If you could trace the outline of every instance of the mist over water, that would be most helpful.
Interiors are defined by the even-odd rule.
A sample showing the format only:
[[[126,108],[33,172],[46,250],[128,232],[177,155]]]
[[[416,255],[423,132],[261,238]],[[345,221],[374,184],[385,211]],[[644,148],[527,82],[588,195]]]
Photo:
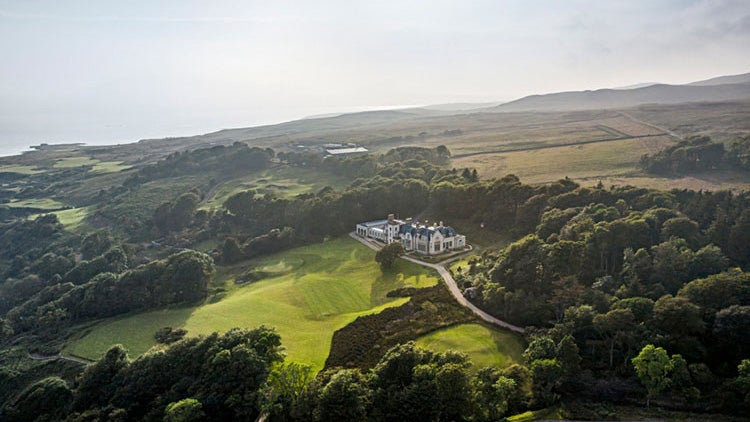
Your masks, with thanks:
[[[88,112],[74,113],[24,114],[0,115],[0,156],[14,155],[31,150],[30,146],[42,144],[83,143],[87,145],[109,145],[133,143],[143,139],[154,139],[200,135],[224,129],[248,127],[280,123],[312,116],[415,107],[419,105],[374,105],[372,106],[325,106],[312,108],[302,107],[289,107],[283,110],[223,110],[212,113],[202,111],[166,110],[136,114],[116,113],[118,114]]]

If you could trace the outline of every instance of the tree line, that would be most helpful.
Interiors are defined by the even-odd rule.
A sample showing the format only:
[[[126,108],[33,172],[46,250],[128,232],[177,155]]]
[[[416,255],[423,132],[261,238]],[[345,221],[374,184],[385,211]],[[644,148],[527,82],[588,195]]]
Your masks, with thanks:
[[[640,167],[646,171],[652,173],[665,175],[680,174],[730,168],[734,168],[745,171],[750,170],[750,136],[740,137],[729,142],[728,150],[723,143],[715,143],[707,136],[692,136],[652,155],[646,154],[640,158]]]

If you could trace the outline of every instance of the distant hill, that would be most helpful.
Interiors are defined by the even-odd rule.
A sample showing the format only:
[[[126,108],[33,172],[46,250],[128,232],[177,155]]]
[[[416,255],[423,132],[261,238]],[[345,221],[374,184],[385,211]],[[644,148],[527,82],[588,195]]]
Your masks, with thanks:
[[[423,109],[441,111],[467,111],[480,109],[492,107],[499,105],[503,103],[502,101],[495,101],[497,102],[473,103],[451,103],[430,105],[421,107]]]
[[[634,89],[603,89],[592,91],[578,91],[529,96],[488,109],[486,111],[499,112],[538,111],[565,111],[595,109],[607,109],[632,107],[644,104],[673,104],[700,101],[720,101],[746,99],[750,97],[750,82],[746,83],[695,85],[674,85],[660,84]]]
[[[695,86],[711,86],[729,84],[745,84],[750,83],[750,73],[743,74],[723,76],[712,78],[706,80],[689,83],[688,85]]]
[[[237,141],[248,142],[257,146],[280,148],[294,143],[349,142],[364,142],[370,144],[392,138],[395,146],[399,137],[403,137],[403,142],[409,142],[409,136],[418,136],[421,132],[439,133],[456,129],[465,129],[485,125],[486,113],[503,113],[502,120],[522,123],[527,119],[535,120],[533,116],[511,116],[506,112],[521,112],[525,113],[614,109],[636,107],[649,104],[670,105],[684,103],[750,100],[750,73],[742,75],[723,76],[685,85],[652,84],[647,83],[628,86],[619,89],[567,92],[530,96],[506,103],[454,103],[430,105],[424,107],[309,116],[303,119],[271,125],[227,129],[200,135],[175,138],[143,140],[127,148],[136,148],[153,159],[171,152],[223,144],[227,145]]]
[[[631,89],[635,89],[642,88],[659,84],[659,82],[643,82],[645,83],[641,83],[630,85],[612,88],[613,89],[620,90]]]

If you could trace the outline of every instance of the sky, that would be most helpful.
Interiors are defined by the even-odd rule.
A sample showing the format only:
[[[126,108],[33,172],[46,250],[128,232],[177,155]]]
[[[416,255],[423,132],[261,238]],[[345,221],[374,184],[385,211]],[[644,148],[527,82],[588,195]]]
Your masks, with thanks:
[[[531,94],[622,86],[644,82],[685,83],[715,76],[750,72],[750,3],[744,0],[630,0],[504,1],[500,0],[362,1],[215,1],[0,0],[0,152],[32,143],[81,141],[92,144],[130,142],[145,138],[199,134],[229,127],[242,127],[286,121],[310,115],[377,108],[461,102],[507,101]]]

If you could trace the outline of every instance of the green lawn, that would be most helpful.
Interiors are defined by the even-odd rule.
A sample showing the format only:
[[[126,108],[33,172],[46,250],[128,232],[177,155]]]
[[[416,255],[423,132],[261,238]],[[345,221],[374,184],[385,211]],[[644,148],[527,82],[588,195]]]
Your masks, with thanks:
[[[64,204],[49,198],[35,198],[33,199],[27,199],[14,201],[4,204],[9,207],[24,208],[34,208],[46,210],[52,210],[64,208],[66,205]]]
[[[524,347],[520,338],[513,334],[503,331],[495,330],[479,324],[463,324],[436,331],[421,337],[416,341],[417,345],[438,352],[453,350],[467,354],[473,363],[473,368],[478,369],[488,366],[503,367],[522,362],[522,354]]]
[[[93,166],[92,170],[93,172],[106,173],[118,172],[124,170],[129,169],[133,166],[127,165],[123,165],[123,162],[113,161],[108,161],[104,162],[98,162]]]
[[[89,214],[89,207],[81,207],[79,208],[73,208],[65,210],[59,211],[55,211],[54,214],[56,214],[61,224],[65,226],[66,230],[72,231],[76,231],[84,227],[86,225],[82,222]]]
[[[0,165],[0,173],[6,172],[24,174],[28,174],[26,175],[41,173],[45,171],[40,169],[34,166],[22,165]]]
[[[83,221],[89,215],[89,207],[81,207],[79,208],[74,208],[51,212],[51,213],[56,215],[67,231],[82,231],[91,227]],[[41,213],[37,214],[33,214],[28,217],[29,220],[33,220],[45,213]]]
[[[56,161],[53,167],[56,168],[71,168],[98,164],[100,160],[93,159],[89,157],[78,157],[70,157],[62,158]]]
[[[207,334],[214,331],[223,331],[235,326],[254,327],[261,325],[276,327],[280,334],[289,359],[313,365],[316,370],[322,368],[329,351],[333,332],[362,315],[378,312],[386,307],[400,305],[409,299],[386,297],[387,292],[404,286],[425,287],[438,283],[437,277],[431,270],[403,261],[398,262],[393,272],[384,276],[374,261],[374,252],[354,240],[346,237],[319,244],[298,248],[234,267],[232,272],[222,268],[217,277],[227,285],[229,292],[222,300],[200,306],[150,312],[104,322],[95,327],[90,333],[68,347],[65,352],[89,358],[98,358],[111,344],[122,343],[129,349],[132,356],[141,354],[153,345],[153,333],[159,328],[166,326],[186,328],[190,335]],[[273,273],[273,277],[240,287],[233,286],[233,279],[249,266]]]

